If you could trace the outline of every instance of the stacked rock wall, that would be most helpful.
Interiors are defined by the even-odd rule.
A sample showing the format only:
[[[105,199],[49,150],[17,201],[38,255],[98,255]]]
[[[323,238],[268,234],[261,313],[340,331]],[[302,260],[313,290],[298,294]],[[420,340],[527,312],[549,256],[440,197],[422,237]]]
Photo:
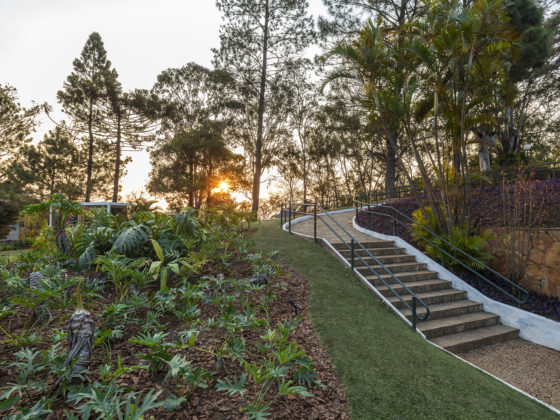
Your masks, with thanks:
[[[524,287],[538,292],[553,296],[560,296],[560,228],[552,228],[546,229],[532,229],[533,241],[532,249],[529,256],[526,275],[520,284]],[[505,251],[508,245],[504,237],[504,228],[490,228],[485,231],[490,231],[495,237],[495,239],[489,240],[488,243],[492,257],[489,266],[504,275],[508,277],[507,262]]]

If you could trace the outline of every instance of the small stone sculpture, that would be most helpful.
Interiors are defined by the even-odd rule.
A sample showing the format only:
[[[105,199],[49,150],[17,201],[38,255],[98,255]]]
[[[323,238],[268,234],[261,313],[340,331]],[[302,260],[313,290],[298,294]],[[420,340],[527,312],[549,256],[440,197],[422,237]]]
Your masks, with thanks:
[[[65,364],[67,367],[79,354],[79,358],[72,368],[72,372],[83,370],[88,368],[90,362],[93,345],[93,341],[95,328],[95,323],[90,312],[81,308],[79,304],[78,308],[74,313],[70,319],[67,330],[67,343],[69,347],[69,352]]]
[[[33,271],[29,276],[29,280],[28,285],[29,289],[34,290],[40,290],[41,288],[40,282],[43,278],[42,274],[39,272]]]
[[[45,302],[43,301],[35,308],[33,316],[33,320],[30,322],[36,321],[43,322],[51,319],[51,314],[45,306]],[[42,289],[41,282],[43,278],[42,273],[34,271],[29,276],[28,286],[30,290],[38,291]]]

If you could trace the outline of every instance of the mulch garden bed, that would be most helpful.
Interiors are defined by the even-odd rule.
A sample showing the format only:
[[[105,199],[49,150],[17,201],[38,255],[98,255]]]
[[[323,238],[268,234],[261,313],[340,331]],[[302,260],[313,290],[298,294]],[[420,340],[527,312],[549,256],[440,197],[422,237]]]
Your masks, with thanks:
[[[326,351],[321,345],[307,313],[308,293],[306,280],[288,266],[282,266],[281,274],[277,280],[286,287],[276,289],[275,294],[279,297],[269,305],[270,325],[275,326],[278,322],[292,319],[296,316],[294,302],[301,321],[290,337],[305,349],[307,355],[312,358],[318,378],[325,387],[314,385],[307,389],[314,394],[313,398],[290,395],[279,397],[268,410],[273,419],[346,419],[350,418],[345,392]],[[248,391],[243,398],[239,395],[231,396],[216,390],[214,379],[206,389],[197,388],[189,398],[187,403],[170,412],[161,407],[152,411],[155,418],[164,419],[190,419],[194,420],[213,419],[241,419],[245,417],[241,409],[251,399],[252,383],[247,384]],[[153,378],[148,370],[135,370],[120,377],[118,382],[134,391],[162,390],[159,400],[167,398],[171,394],[177,394],[177,386],[171,381],[163,382],[164,372]],[[127,340],[140,332],[139,323],[126,323],[122,339],[112,340],[110,349],[114,364],[119,354],[125,367],[143,363],[137,357],[138,353],[145,352],[146,348]],[[44,340],[36,346],[36,350],[45,350],[52,344],[52,336],[47,330],[56,328],[63,329],[74,308],[50,311],[53,317],[52,324],[43,329]],[[217,365],[213,355],[188,348],[178,351],[195,365],[211,370]],[[10,331],[17,333],[21,331],[32,314],[29,309],[23,308],[17,313],[1,320],[2,325]],[[107,284],[103,298],[91,303],[89,310],[95,314],[98,327],[103,323],[100,314],[105,306],[115,301],[111,285]],[[99,368],[107,359],[107,348],[100,346],[94,348],[92,362],[89,369],[91,381],[100,381]],[[188,327],[171,313],[159,320],[167,324],[165,331],[169,340],[173,340]],[[60,396],[53,405],[53,412],[45,418],[51,419],[64,418],[64,410],[78,412]],[[226,277],[241,278],[251,274],[249,263],[235,263],[230,266]],[[0,362],[13,362],[18,348],[8,345],[1,339],[0,344]],[[219,377],[232,378],[241,374],[243,370],[238,361],[226,360],[225,372]],[[243,334],[249,354],[258,354],[255,346],[259,338],[259,332],[247,330]],[[0,364],[0,388],[15,380],[13,368]],[[196,346],[211,348],[219,338],[219,330],[215,336],[200,334]],[[200,316],[206,319],[213,316],[216,308],[202,303]],[[51,375],[43,379],[53,388],[57,379]],[[19,405],[30,407],[37,401],[28,401],[25,396]],[[207,273],[216,271],[209,267]],[[141,319],[146,314],[136,314]]]
[[[543,294],[528,289],[529,296],[526,302],[519,306],[520,309],[560,322],[560,298]],[[516,301],[468,270],[462,270],[457,267],[445,267],[449,270],[453,272],[464,281],[490,298],[496,301],[512,306],[517,307],[518,305]],[[496,285],[514,295],[515,297],[515,292],[512,287],[503,280],[491,272],[483,270],[482,274]]]

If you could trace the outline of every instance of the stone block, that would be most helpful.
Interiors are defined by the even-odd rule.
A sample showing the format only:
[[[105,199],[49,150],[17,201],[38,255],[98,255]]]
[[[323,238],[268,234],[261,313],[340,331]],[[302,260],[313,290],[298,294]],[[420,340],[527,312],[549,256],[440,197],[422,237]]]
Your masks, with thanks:
[[[543,260],[543,264],[548,267],[558,269],[560,266],[560,242],[554,242],[548,249],[545,254]]]

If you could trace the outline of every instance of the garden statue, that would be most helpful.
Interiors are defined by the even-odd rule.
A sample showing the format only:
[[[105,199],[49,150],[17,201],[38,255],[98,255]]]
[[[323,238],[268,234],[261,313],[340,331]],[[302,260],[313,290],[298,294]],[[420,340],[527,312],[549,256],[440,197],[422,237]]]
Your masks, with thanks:
[[[95,328],[95,323],[92,314],[83,308],[81,299],[80,288],[79,284],[77,292],[77,309],[70,318],[67,330],[67,343],[69,347],[69,352],[65,364],[67,367],[78,356],[80,357],[72,367],[72,372],[77,372],[88,368],[90,362],[93,345],[93,341]]]
[[[48,310],[45,306],[45,302],[43,301],[34,309],[33,318],[31,322],[37,321],[41,322],[45,321],[50,320],[52,316]],[[42,289],[42,287],[40,283],[43,278],[42,274],[38,271],[34,271],[29,275],[28,288],[34,291],[38,291]]]

